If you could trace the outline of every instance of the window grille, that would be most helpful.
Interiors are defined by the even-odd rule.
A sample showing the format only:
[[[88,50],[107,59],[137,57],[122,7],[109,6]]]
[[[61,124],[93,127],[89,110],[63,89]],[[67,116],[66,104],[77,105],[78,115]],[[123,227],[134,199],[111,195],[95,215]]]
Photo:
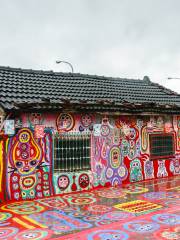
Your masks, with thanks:
[[[90,134],[68,133],[63,133],[63,134],[56,136],[54,136],[54,141],[53,139],[54,145],[54,171],[60,171],[65,172],[74,171],[87,170],[91,169],[90,162],[90,157],[91,139]]]
[[[151,134],[150,137],[150,158],[153,159],[162,158],[173,157],[174,153],[174,135],[172,134]]]

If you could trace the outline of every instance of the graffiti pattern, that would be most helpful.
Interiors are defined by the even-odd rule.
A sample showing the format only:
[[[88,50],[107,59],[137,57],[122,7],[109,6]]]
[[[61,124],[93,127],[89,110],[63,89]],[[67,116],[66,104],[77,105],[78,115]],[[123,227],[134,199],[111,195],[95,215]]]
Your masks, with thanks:
[[[145,184],[140,182],[126,185],[122,187],[109,187],[76,193],[69,193],[58,196],[54,196],[28,201],[15,201],[0,205],[0,239],[14,240],[23,239],[66,239],[70,240],[81,239],[119,239],[156,239],[167,239],[173,236],[176,239],[180,222],[177,206],[179,202],[179,189],[173,186],[179,186],[179,178],[175,177],[170,179],[148,180]],[[163,187],[163,191],[160,195],[159,188]],[[172,202],[169,205],[168,201]]]
[[[0,143],[1,152],[6,152],[5,157],[7,162],[6,166],[2,166],[3,158],[2,154],[0,157],[1,166],[0,173],[0,180],[6,174],[6,185],[2,191],[7,193],[7,199],[15,200],[41,198],[44,196],[50,196],[54,194],[58,194],[91,189],[95,187],[108,186],[117,186],[126,183],[139,182],[148,179],[161,178],[180,174],[180,151],[176,140],[174,148],[175,152],[174,158],[170,159],[156,160],[150,160],[150,148],[149,139],[151,134],[158,133],[158,134],[171,133],[178,139],[179,117],[163,116],[110,116],[91,113],[83,113],[79,114],[75,113],[61,112],[60,114],[46,113],[24,113],[17,117],[22,120],[21,128],[16,125],[16,135],[7,139],[6,144]],[[80,132],[87,131],[91,138],[89,150],[91,169],[74,172],[62,171],[53,168],[53,135],[58,133],[60,137],[62,133],[71,134]],[[43,131],[40,134],[36,131],[40,126]],[[0,194],[3,200],[3,193]]]
[[[20,130],[15,136],[10,139],[8,146],[8,153],[7,158],[8,164],[7,168],[9,185],[7,187],[9,198],[17,200],[24,199],[32,199],[36,197],[40,197],[47,196],[51,195],[53,192],[51,178],[51,162],[52,160],[51,155],[51,151],[47,149],[51,147],[47,144],[51,142],[51,138],[49,134],[43,139],[36,141],[32,133],[29,129],[25,128]]]

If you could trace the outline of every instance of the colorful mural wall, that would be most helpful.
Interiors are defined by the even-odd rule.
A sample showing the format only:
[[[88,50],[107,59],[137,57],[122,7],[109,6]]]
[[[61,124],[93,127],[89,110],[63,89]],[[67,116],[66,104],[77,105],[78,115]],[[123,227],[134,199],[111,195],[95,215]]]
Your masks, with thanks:
[[[75,191],[79,191],[102,186],[118,185],[150,179],[172,176],[180,174],[180,118],[176,116],[122,116],[114,116],[91,114],[87,113],[83,114],[61,113],[54,114],[46,113],[25,113],[15,119],[15,124],[16,134],[8,138],[6,142],[6,163],[3,168],[6,173],[6,186],[7,198],[15,200],[38,198],[51,195]],[[63,133],[72,133],[76,134],[85,133],[89,134],[91,137],[90,155],[91,159],[91,169],[86,171],[68,172],[54,171],[53,136],[58,134],[60,138]],[[174,137],[175,156],[169,159],[161,159],[150,160],[150,152],[149,135],[156,133],[172,133]],[[2,170],[2,158],[0,155],[0,166]]]

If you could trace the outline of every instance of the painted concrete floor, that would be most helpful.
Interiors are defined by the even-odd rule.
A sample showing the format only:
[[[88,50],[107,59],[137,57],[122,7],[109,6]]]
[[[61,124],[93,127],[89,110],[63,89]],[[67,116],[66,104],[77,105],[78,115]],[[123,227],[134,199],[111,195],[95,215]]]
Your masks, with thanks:
[[[123,240],[130,239],[134,240],[149,239],[156,239],[160,240],[165,239],[180,239],[180,199],[179,195],[180,187],[180,178],[176,177],[131,184],[116,188],[104,188],[86,192],[69,194],[39,200],[15,202],[0,206],[0,239],[12,240],[39,239],[89,240]]]

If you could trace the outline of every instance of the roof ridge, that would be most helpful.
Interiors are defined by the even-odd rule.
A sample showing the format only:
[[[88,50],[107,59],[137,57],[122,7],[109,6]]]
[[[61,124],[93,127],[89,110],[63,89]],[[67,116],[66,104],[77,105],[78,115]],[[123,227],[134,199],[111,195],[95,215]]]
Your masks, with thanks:
[[[34,69],[18,68],[6,66],[0,66],[0,70],[10,71],[19,72],[29,73],[34,74],[32,73],[38,74],[55,75],[61,75],[59,76],[65,75],[63,76],[69,75],[74,76],[78,76],[86,78],[93,78],[98,79],[111,80],[116,81],[114,80],[129,81],[143,81],[144,79],[127,78],[113,77],[101,75],[91,74],[80,73],[64,72],[58,72],[51,70],[42,70]]]

